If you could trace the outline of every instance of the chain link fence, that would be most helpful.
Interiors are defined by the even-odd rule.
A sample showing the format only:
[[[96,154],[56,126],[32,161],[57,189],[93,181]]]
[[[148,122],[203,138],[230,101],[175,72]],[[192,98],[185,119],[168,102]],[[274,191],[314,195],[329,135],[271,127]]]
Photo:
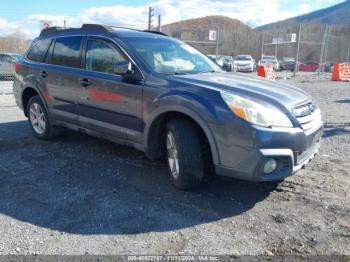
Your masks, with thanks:
[[[12,54],[0,53],[0,81],[13,81],[14,79],[15,73],[15,69],[16,57],[13,55]]]
[[[14,79],[15,71],[15,61],[19,58],[19,54],[23,54],[29,46],[32,41],[27,39],[24,35],[19,33],[14,34],[5,36],[0,36],[0,81],[11,81]]]
[[[232,25],[228,25],[219,21],[214,21],[213,25],[207,25],[200,30],[189,27],[187,28],[166,28],[165,32],[171,36],[187,42],[206,54],[216,54],[216,47],[218,55],[235,56],[241,54],[251,55],[258,62],[263,55],[275,56],[282,64],[283,60],[298,61],[295,67],[297,70],[319,72],[331,72],[333,64],[338,63],[350,62],[350,26],[334,25],[331,26],[319,24],[293,24],[282,27],[277,26],[267,29],[262,28],[252,29],[242,26],[242,24]],[[218,30],[219,40],[218,46],[204,42],[208,40],[208,28]]]
[[[288,57],[298,61],[298,69],[301,71],[311,71],[330,72],[333,64],[338,63],[350,62],[350,27],[319,25],[309,25],[300,25],[299,28],[292,28],[263,31],[263,35],[262,54],[274,55],[280,59]]]

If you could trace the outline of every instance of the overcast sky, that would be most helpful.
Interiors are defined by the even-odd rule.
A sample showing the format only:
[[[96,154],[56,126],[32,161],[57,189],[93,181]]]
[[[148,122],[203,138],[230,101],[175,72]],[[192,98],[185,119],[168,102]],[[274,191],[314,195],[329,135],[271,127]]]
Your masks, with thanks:
[[[268,23],[273,22],[327,7],[344,1],[342,0],[219,0],[215,1],[205,0],[157,0],[153,1],[137,0],[55,0],[35,0],[13,1],[12,6],[9,0],[0,0],[0,36],[12,33],[18,31],[25,33],[28,37],[35,37],[40,31],[39,20],[51,20],[55,25],[62,26],[64,19],[67,21],[67,26],[79,26],[83,23],[99,23],[131,27],[141,29],[147,28],[147,19],[148,5],[154,7],[155,11],[155,15],[161,14],[163,23],[169,23],[190,18],[195,18],[210,15],[222,15],[238,19],[254,27]]]

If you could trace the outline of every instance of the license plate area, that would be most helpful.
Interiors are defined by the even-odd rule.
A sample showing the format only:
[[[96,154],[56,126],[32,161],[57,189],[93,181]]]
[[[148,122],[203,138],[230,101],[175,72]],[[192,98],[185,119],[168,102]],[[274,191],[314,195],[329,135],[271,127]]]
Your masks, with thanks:
[[[322,133],[322,128],[311,134],[307,137],[307,149],[304,151],[297,154],[296,159],[296,163],[297,165],[303,162],[313,154],[321,139]]]

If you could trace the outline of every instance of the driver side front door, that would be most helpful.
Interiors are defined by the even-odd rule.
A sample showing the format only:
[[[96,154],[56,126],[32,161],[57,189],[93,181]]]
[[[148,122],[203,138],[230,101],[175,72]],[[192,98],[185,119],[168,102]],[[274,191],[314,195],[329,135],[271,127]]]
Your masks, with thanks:
[[[143,122],[142,119],[142,93],[144,81],[138,81],[133,83],[124,81],[123,76],[114,73],[114,64],[124,62],[129,60],[122,50],[112,42],[103,38],[93,37],[88,37],[85,42],[83,56],[85,74],[79,81],[85,92],[85,97],[79,104],[79,121],[81,125],[89,129],[105,133],[103,134],[114,136],[134,142],[140,142],[142,137]]]

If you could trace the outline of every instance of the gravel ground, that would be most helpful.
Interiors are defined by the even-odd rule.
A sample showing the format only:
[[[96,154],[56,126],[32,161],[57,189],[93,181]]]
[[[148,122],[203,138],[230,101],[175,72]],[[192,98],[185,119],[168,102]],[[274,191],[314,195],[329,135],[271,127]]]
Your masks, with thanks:
[[[275,255],[294,254],[341,254],[350,255],[350,106],[350,83],[331,82],[328,76],[303,75],[291,80],[280,80],[297,85],[313,95],[320,105],[325,122],[325,130],[320,153],[306,169],[280,183],[252,183],[222,178],[216,178],[196,191],[184,192],[175,190],[168,179],[165,164],[147,160],[143,154],[132,149],[77,133],[69,132],[62,137],[50,142],[39,141],[33,138],[23,114],[15,105],[11,89],[11,82],[0,82],[0,255],[9,254],[212,254],[256,255],[261,254]]]

